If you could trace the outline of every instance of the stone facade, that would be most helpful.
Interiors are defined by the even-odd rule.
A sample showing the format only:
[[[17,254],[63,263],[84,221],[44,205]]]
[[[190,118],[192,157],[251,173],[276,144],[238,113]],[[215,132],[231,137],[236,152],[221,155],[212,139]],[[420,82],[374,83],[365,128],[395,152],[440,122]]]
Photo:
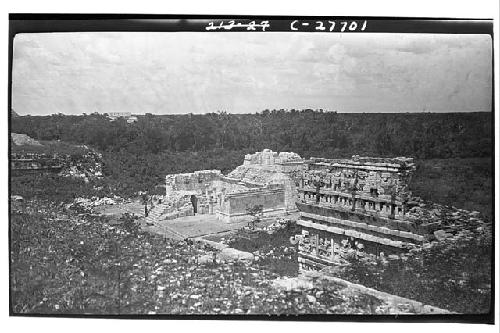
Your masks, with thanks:
[[[263,188],[234,193],[222,196],[221,201],[216,210],[217,217],[221,220],[227,222],[234,222],[249,218],[246,210],[256,205],[262,205],[264,216],[270,216],[283,214],[286,213],[283,187],[279,185],[277,186],[270,186]]]
[[[331,159],[313,158],[306,162],[307,166],[302,175],[298,190],[300,199],[297,205],[300,211],[300,218],[297,223],[303,227],[303,233],[299,237],[299,262],[302,269],[318,269],[338,263],[343,253],[350,251],[377,254],[397,254],[423,242],[428,229],[414,221],[409,215],[411,193],[407,190],[415,166],[411,158],[374,158],[354,156],[350,159]]]

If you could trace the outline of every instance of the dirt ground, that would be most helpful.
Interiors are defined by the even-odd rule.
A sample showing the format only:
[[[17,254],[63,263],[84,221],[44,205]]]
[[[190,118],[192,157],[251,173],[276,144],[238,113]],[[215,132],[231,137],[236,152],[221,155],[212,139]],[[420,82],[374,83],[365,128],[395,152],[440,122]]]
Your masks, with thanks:
[[[147,231],[157,233],[169,237],[179,239],[204,237],[202,238],[212,237],[210,238],[226,235],[247,226],[248,222],[246,221],[232,223],[228,223],[218,220],[216,215],[200,214],[193,216],[187,216],[171,220],[158,221],[153,225],[147,225],[141,220],[142,228]],[[142,218],[144,215],[144,205],[139,201],[134,202],[96,207],[97,212],[104,215],[119,217],[124,213],[134,214]],[[262,220],[258,226],[266,226],[276,221],[277,217],[270,217]],[[289,215],[288,219],[293,215]]]
[[[209,236],[229,234],[244,227],[248,224],[246,221],[233,223],[227,223],[217,219],[216,215],[201,214],[199,215],[182,217],[177,219],[158,221],[155,226],[149,226],[147,230],[163,234],[167,236],[173,232],[184,236],[184,238],[196,238],[201,237],[205,238]],[[265,226],[274,222],[277,217],[266,219],[259,223],[259,226]]]

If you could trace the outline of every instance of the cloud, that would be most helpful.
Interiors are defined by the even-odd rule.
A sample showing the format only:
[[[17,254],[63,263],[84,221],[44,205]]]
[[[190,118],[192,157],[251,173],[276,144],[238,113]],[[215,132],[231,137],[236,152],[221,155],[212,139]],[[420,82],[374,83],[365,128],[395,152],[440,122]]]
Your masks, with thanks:
[[[255,112],[267,108],[315,107],[349,112],[396,111],[420,111],[424,108],[440,111],[464,111],[487,110],[491,109],[491,38],[479,35],[377,34],[267,33],[95,33],[36,34],[17,35],[14,44],[13,81],[13,106],[21,114],[33,114],[129,111],[134,113],[211,112],[222,109],[232,112]]]

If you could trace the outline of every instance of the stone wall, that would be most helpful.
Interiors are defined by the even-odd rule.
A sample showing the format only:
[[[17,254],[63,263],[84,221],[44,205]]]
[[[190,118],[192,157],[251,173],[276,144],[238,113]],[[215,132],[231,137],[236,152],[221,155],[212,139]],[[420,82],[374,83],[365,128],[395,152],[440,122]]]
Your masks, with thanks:
[[[279,186],[271,186],[261,189],[251,190],[244,192],[235,193],[222,196],[222,201],[216,213],[219,219],[228,223],[237,222],[244,219],[249,220],[250,218],[246,210],[257,205],[263,205],[263,213],[265,217],[268,216],[285,213],[285,195],[283,187],[278,185]]]

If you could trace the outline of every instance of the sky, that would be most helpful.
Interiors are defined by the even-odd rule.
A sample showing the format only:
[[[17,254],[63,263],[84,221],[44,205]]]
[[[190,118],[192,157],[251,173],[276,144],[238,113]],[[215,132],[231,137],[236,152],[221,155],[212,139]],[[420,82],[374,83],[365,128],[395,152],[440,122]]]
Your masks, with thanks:
[[[233,113],[253,113],[268,109],[320,109],[343,112],[463,112],[491,110],[492,86],[492,43],[489,35],[338,33],[301,33],[279,32],[254,33],[148,32],[80,32],[70,33],[17,34],[14,40],[12,80],[12,107],[19,115],[77,114],[99,112],[129,112],[136,114],[204,113],[222,111]]]

